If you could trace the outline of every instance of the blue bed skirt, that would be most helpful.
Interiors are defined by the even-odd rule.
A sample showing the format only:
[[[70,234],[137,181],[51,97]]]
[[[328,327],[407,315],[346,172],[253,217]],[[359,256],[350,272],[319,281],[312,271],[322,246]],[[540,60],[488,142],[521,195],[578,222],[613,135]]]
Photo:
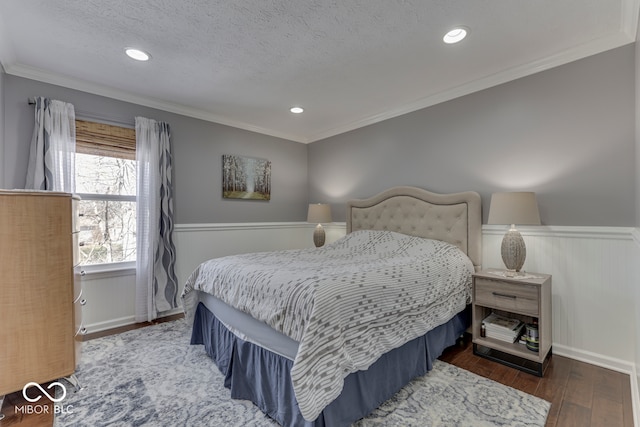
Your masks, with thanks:
[[[290,373],[293,361],[239,338],[228,330],[201,302],[196,311],[190,344],[202,344],[225,378],[224,386],[230,389],[232,398],[250,400],[266,414],[285,427],[324,427],[349,426],[355,421],[366,416],[397,392],[412,379],[426,374],[432,367],[432,363],[446,347],[452,346],[470,324],[470,312],[468,308],[443,325],[381,356],[368,370],[355,372],[346,377],[342,393],[326,407],[318,418],[311,422],[304,419],[300,413],[291,382]]]

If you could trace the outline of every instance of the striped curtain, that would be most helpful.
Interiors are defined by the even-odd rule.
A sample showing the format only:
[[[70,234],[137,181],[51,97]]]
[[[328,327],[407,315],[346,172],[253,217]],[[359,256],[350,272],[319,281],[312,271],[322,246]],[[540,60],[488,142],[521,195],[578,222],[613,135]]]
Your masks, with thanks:
[[[75,112],[73,104],[67,103],[38,96],[35,100],[35,122],[30,149],[30,153],[25,188],[29,189],[59,191],[74,193],[75,189]]]
[[[137,249],[136,272],[136,322],[152,321],[162,312],[177,308],[178,286],[175,270],[175,247],[172,240],[173,218],[172,160],[170,142],[170,129],[168,124],[141,117],[136,117],[137,203]]]

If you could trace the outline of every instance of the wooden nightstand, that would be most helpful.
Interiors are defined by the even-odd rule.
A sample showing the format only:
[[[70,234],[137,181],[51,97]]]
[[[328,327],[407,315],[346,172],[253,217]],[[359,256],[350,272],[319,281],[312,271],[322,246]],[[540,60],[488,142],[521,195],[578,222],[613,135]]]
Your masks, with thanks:
[[[489,269],[473,274],[472,332],[473,336],[473,353],[478,355],[542,377],[552,352],[552,322],[551,275],[527,272],[524,277],[507,277],[504,270]],[[507,342],[483,336],[481,331],[482,321],[493,312],[503,316],[521,320],[527,325],[537,321],[539,338],[539,352],[528,349],[524,344]]]

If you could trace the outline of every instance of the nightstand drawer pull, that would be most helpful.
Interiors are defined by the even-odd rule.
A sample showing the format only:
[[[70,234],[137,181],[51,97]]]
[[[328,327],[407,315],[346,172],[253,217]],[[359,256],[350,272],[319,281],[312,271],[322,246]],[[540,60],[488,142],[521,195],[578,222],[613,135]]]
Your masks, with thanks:
[[[496,292],[492,292],[493,295],[499,297],[510,298],[515,300],[517,297],[518,296],[512,295],[510,295]]]

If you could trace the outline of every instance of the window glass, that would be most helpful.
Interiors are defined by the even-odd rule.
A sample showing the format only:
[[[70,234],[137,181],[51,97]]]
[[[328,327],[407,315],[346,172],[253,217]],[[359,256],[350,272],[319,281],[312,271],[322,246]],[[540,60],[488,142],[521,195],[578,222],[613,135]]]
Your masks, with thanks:
[[[122,159],[120,158],[76,153],[76,190],[78,193],[124,195],[130,195],[135,196],[136,192],[136,165],[134,160]]]
[[[136,174],[135,147],[135,133],[130,129],[115,126],[82,121],[76,121],[77,140],[75,165],[76,171],[76,192],[81,198],[79,205],[79,226],[80,264],[87,265],[115,263],[136,261]],[[115,134],[117,138],[118,147],[114,148]]]
[[[127,201],[81,200],[79,204],[80,222],[79,220],[80,230],[79,237],[81,258],[80,262],[84,265],[135,261],[136,257],[136,203]]]

